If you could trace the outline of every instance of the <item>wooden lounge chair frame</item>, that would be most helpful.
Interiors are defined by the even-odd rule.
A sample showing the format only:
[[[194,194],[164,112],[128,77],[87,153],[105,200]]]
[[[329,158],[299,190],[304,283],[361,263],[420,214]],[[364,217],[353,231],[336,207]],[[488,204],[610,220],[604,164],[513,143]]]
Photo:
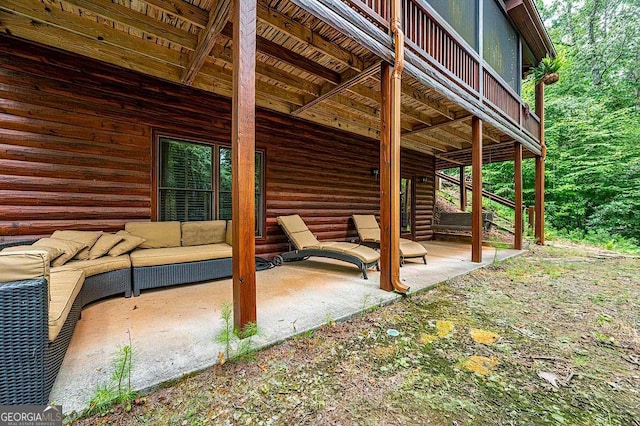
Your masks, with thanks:
[[[380,249],[380,229],[374,215],[353,215],[352,217],[360,238],[360,244],[376,249]],[[400,238],[400,252],[401,250],[400,264],[402,267],[405,263],[405,259],[414,258],[422,258],[424,264],[427,265],[426,254],[426,248],[424,254],[411,256],[405,256],[402,252],[402,244],[419,244],[414,241]],[[359,217],[364,218],[371,224],[365,229],[371,233],[370,238],[365,238],[363,235],[363,229],[357,225],[361,221],[357,219]],[[375,221],[375,227],[372,225]],[[376,233],[376,235],[372,235]]]
[[[279,216],[278,222],[287,237],[289,246],[289,251],[282,253],[274,258],[274,263],[278,264],[284,261],[296,261],[305,260],[312,256],[334,259],[353,264],[359,268],[364,279],[368,279],[367,270],[374,266],[379,272],[379,260],[367,263],[363,261],[357,256],[347,253],[321,248],[298,248],[295,241],[291,237],[288,232],[282,224]]]

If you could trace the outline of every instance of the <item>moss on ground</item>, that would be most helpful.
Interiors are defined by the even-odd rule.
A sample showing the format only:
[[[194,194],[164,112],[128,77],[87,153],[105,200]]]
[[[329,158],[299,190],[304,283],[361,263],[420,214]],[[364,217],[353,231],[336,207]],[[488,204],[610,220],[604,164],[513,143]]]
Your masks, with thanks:
[[[339,324],[331,324],[260,352],[249,362],[232,362],[211,369],[146,397],[146,402],[127,413],[117,410],[109,416],[83,419],[80,424],[258,424],[449,424],[470,425],[521,424],[639,425],[640,413],[640,260],[585,249],[546,247],[452,281],[434,289]],[[401,332],[396,338],[386,334],[389,327]]]

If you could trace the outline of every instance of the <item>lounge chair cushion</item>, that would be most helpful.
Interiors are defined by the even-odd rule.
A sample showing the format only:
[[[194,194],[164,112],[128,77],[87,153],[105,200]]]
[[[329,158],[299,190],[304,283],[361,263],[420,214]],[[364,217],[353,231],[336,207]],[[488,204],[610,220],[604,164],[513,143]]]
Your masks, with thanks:
[[[113,248],[109,250],[108,255],[115,257],[128,253],[136,248],[143,243],[145,239],[130,234],[126,231],[122,230],[116,233],[117,236],[121,236],[123,239],[120,243],[116,244]]]
[[[130,254],[132,266],[136,267],[155,266],[189,262],[226,258],[232,256],[232,247],[225,243],[194,246],[151,249],[137,249]]]
[[[182,246],[192,246],[221,243],[225,242],[226,230],[226,220],[214,220],[212,221],[204,221],[184,222],[181,224],[182,236]]]
[[[299,215],[293,215],[289,216],[279,216],[277,219],[278,223],[282,226],[292,243],[299,249],[309,248],[318,246],[320,243],[310,231]]]
[[[109,233],[103,233],[90,250],[89,257],[90,260],[96,259],[105,255],[114,247],[125,238],[121,235],[116,235]]]
[[[80,261],[71,261],[60,267],[52,268],[52,272],[75,270],[80,270],[84,271],[86,277],[88,277],[104,273],[122,269],[129,269],[131,266],[130,256],[125,254],[117,257],[113,257],[109,256],[100,258]]]
[[[20,252],[34,250],[39,250],[47,252],[48,258],[50,262],[62,254],[63,250],[59,248],[51,247],[40,247],[36,248],[31,245],[21,245],[19,246],[14,246],[8,247],[2,250],[3,253],[16,252]]]
[[[145,239],[145,241],[138,247],[143,248],[154,248],[177,247],[181,247],[181,229],[180,222],[174,221],[170,222],[129,222],[125,224],[125,230],[132,235]]]
[[[321,242],[317,248],[324,250],[334,251],[351,255],[356,257],[366,264],[370,264],[379,260],[380,254],[375,250],[368,247],[357,244],[345,242]]]
[[[63,253],[50,262],[52,267],[61,266],[75,256],[79,252],[86,247],[85,243],[67,240],[52,238],[43,238],[33,243],[32,247],[51,247],[63,250]]]
[[[83,271],[73,270],[60,271],[52,272],[50,276],[50,286],[51,300],[49,304],[48,320],[49,330],[49,340],[52,341],[57,337],[66,320],[71,308],[83,285],[85,276]]]
[[[4,251],[0,252],[0,284],[15,281],[34,279],[43,277],[49,280],[49,266],[48,255],[46,251],[27,246],[32,248],[30,250],[14,251]]]
[[[419,243],[411,240],[400,238],[400,251],[403,257],[408,258],[417,257],[421,257],[427,255],[427,251],[425,247]]]
[[[352,215],[361,242],[371,242],[380,243],[380,229],[377,221],[374,215]]]
[[[85,247],[76,254],[73,258],[77,260],[85,260],[89,258],[91,248],[101,236],[102,232],[88,231],[64,230],[54,231],[50,238],[72,241],[85,244]]]

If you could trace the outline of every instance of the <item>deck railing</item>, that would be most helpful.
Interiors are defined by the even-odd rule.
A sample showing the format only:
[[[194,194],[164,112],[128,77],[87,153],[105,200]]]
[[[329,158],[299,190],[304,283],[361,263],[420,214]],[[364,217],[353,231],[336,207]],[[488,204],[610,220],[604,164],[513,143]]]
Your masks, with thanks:
[[[529,111],[528,107],[519,96],[485,61],[481,60],[480,55],[472,48],[445,22],[435,14],[425,0],[402,0],[403,23],[406,40],[406,46],[452,81],[478,98],[479,101],[488,105],[499,114],[523,130],[527,131],[534,139],[539,140],[540,128],[539,118]],[[390,0],[343,0],[375,22],[388,29],[388,23],[390,16]]]

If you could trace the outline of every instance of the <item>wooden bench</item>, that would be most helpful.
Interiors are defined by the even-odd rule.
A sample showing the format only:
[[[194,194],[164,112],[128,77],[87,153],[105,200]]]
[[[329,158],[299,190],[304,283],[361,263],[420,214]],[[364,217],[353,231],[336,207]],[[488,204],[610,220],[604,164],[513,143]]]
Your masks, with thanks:
[[[432,225],[433,230],[467,231],[471,231],[472,227],[472,213],[462,212],[444,212],[440,214],[440,218],[439,223]],[[490,231],[493,222],[494,216],[493,212],[483,212],[483,227],[485,231]]]

